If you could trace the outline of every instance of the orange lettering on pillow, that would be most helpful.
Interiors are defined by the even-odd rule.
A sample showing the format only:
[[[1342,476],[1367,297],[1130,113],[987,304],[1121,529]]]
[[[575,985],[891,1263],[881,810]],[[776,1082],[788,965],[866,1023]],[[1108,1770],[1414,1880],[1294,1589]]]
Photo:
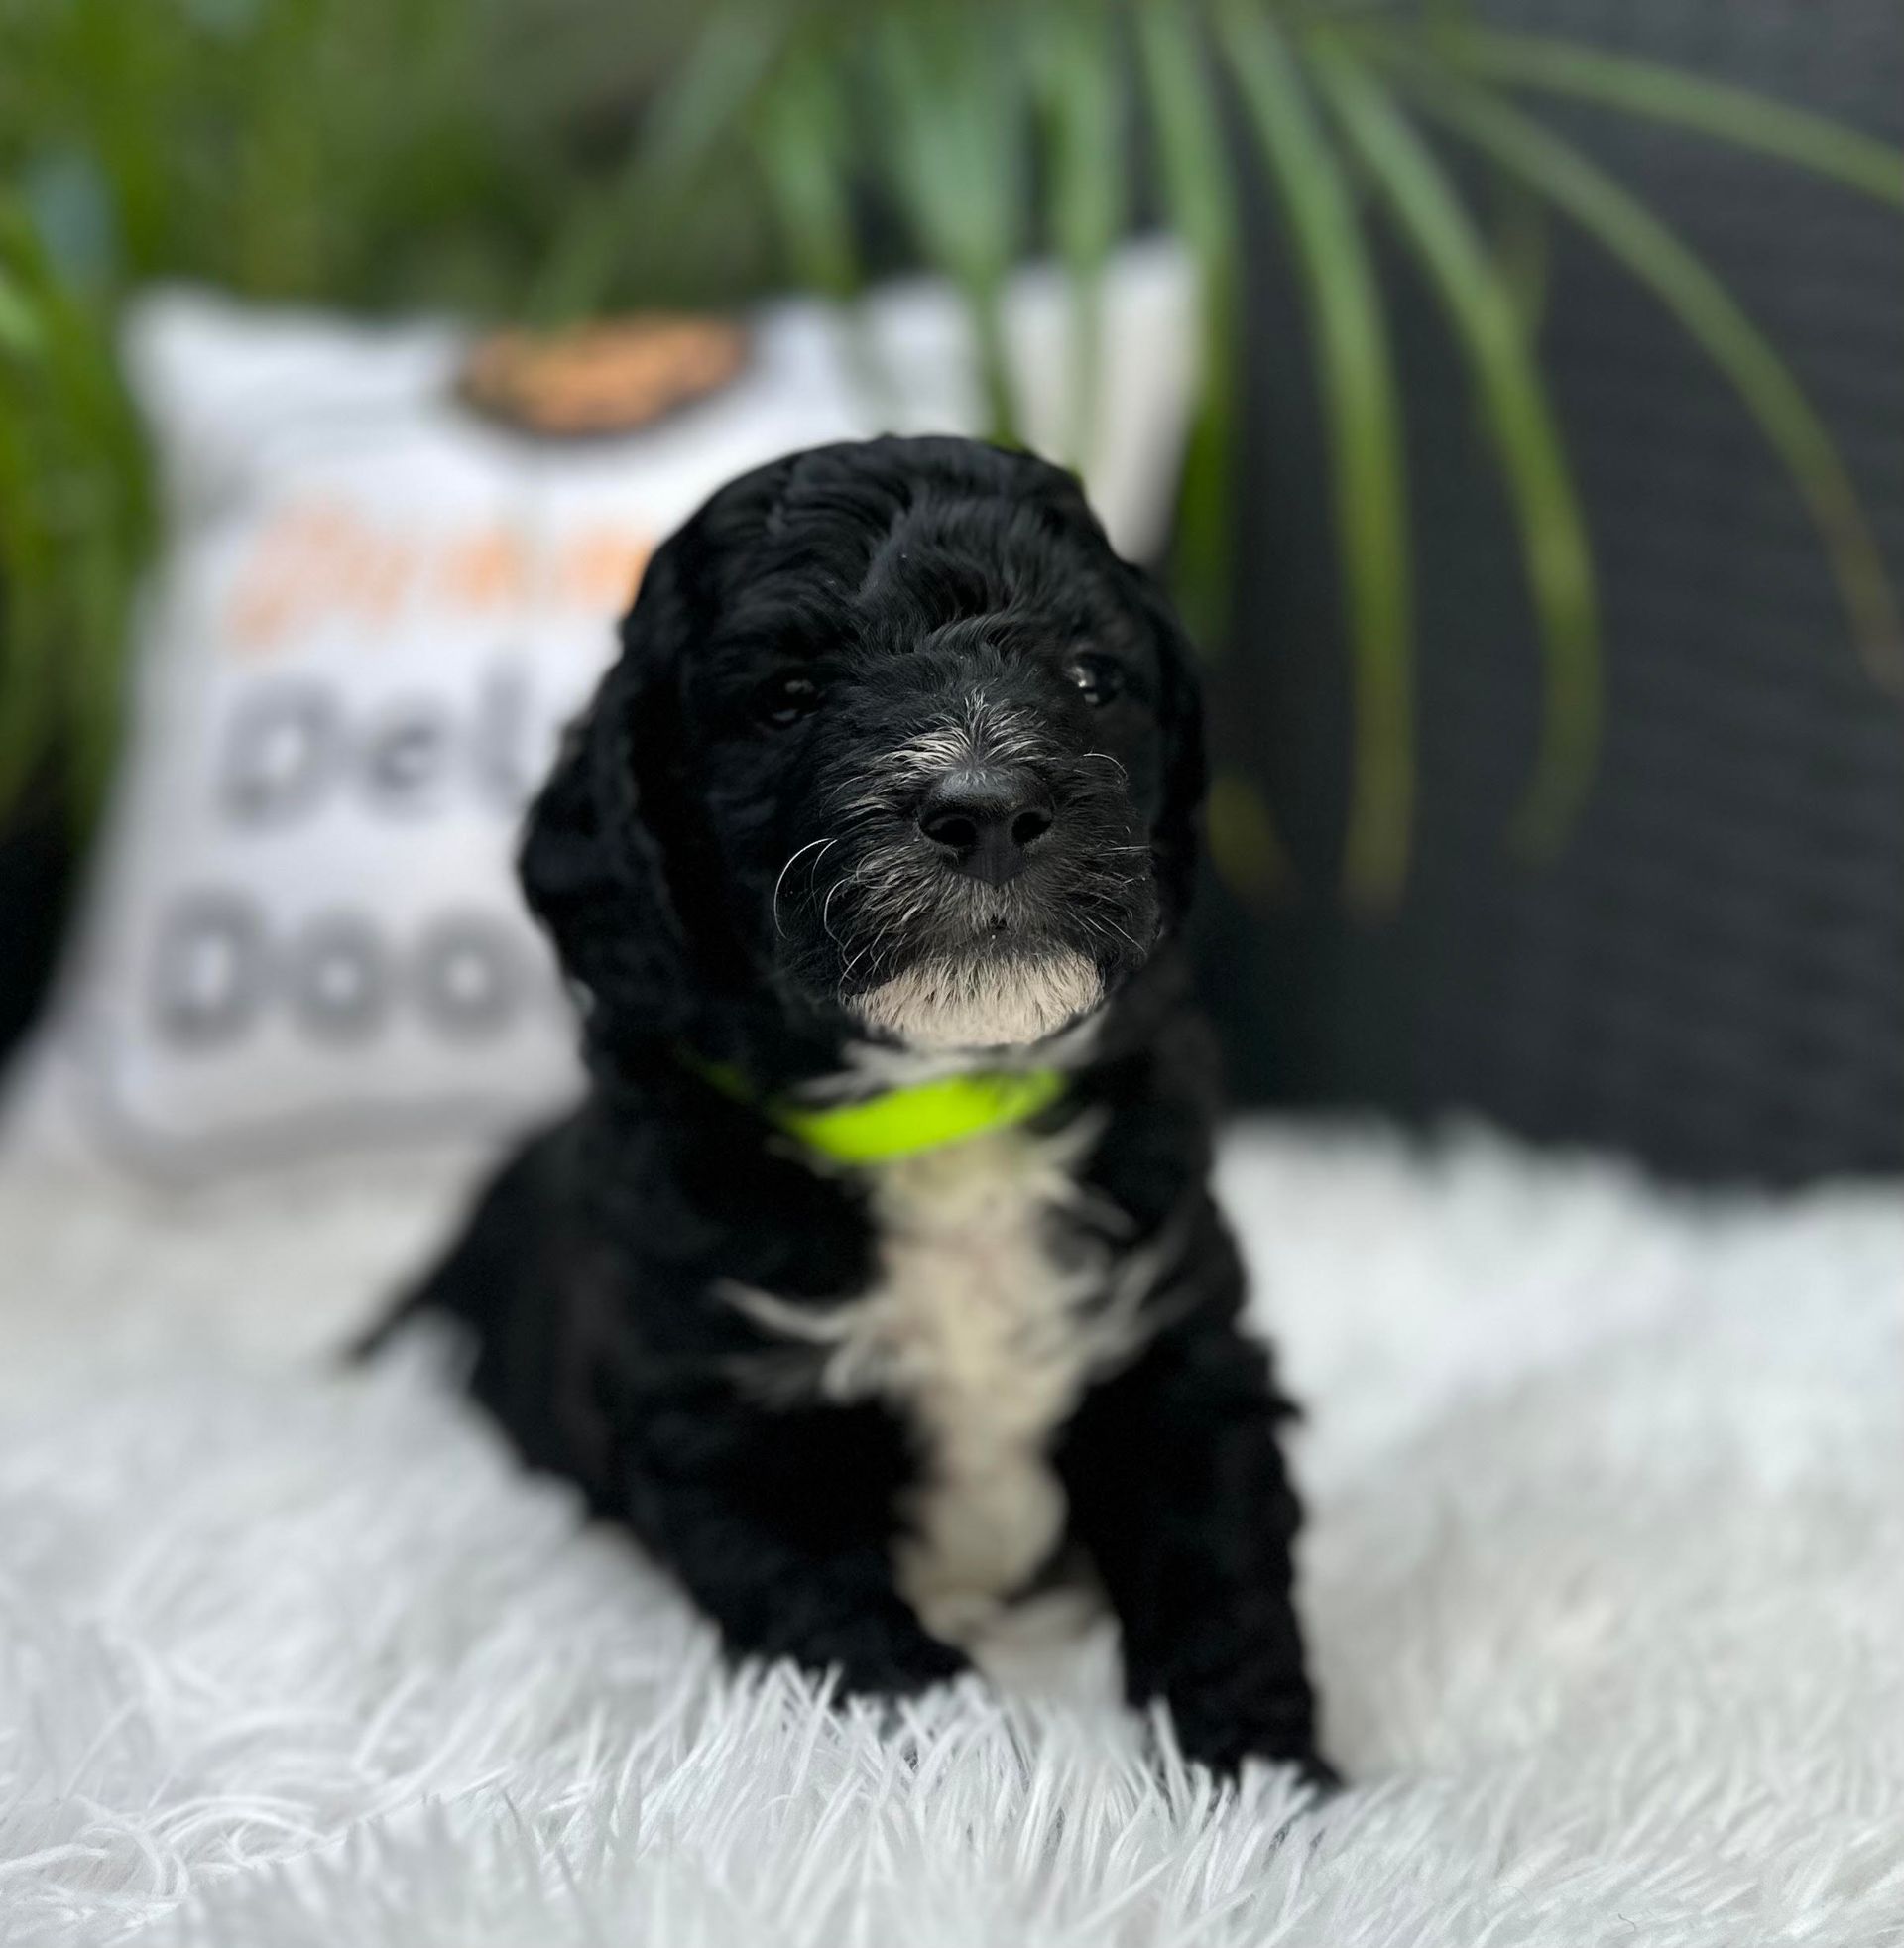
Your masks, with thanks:
[[[582,531],[563,547],[554,580],[557,600],[617,616],[630,602],[654,544],[648,536],[613,528],[596,528]]]
[[[346,615],[372,631],[392,628],[406,608],[421,599],[471,614],[518,613],[530,605],[576,608],[604,615],[618,614],[630,600],[654,546],[649,535],[606,524],[585,527],[540,548],[501,525],[433,531],[398,530],[338,501],[306,501],[288,505],[267,522],[235,578],[226,609],[227,631],[237,651],[265,653],[327,617]]]
[[[360,524],[340,570],[338,592],[367,625],[389,625],[395,618],[416,586],[421,553],[414,542],[400,536],[383,536]]]
[[[272,517],[239,572],[227,605],[227,628],[236,648],[260,651],[297,626],[312,610],[334,598],[333,581],[347,552],[355,522],[348,511],[331,501],[294,501]]]
[[[452,540],[441,550],[441,563],[433,582],[444,599],[458,607],[478,611],[517,607],[529,597],[532,586],[531,566],[522,538],[499,527]]]

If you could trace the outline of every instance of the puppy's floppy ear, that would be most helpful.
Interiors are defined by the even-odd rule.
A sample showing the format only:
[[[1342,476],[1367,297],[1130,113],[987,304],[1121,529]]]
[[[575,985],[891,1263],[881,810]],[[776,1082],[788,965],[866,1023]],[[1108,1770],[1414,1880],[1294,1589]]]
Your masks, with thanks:
[[[661,845],[644,802],[644,780],[675,720],[674,678],[687,620],[671,549],[664,547],[653,559],[622,632],[623,652],[582,716],[568,729],[551,775],[531,807],[517,864],[528,904],[554,942],[565,973],[591,996],[593,1025],[633,1035],[676,1035],[685,1027],[692,992],[684,933],[667,878]]]
[[[1156,643],[1161,675],[1157,714],[1164,747],[1161,806],[1151,834],[1153,856],[1168,924],[1175,926],[1188,912],[1195,886],[1203,804],[1207,783],[1201,690],[1194,647],[1163,596],[1146,575],[1140,575],[1141,600]]]

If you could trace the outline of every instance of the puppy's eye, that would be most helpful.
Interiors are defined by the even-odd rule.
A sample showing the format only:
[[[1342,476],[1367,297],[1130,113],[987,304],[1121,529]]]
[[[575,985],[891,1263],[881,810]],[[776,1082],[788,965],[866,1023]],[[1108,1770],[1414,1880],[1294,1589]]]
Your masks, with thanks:
[[[776,729],[789,728],[817,708],[821,698],[820,686],[808,676],[788,671],[772,677],[759,687],[754,697],[754,713],[762,723]]]
[[[1072,658],[1066,669],[1067,677],[1079,688],[1088,702],[1095,706],[1107,704],[1122,694],[1125,686],[1125,675],[1121,667],[1110,657],[1091,653],[1082,653]]]

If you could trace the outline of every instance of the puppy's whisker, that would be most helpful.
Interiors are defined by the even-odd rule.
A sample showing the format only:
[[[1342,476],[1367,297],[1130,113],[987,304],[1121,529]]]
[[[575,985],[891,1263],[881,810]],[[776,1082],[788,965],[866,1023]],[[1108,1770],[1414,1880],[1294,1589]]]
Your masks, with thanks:
[[[815,859],[813,870],[817,870],[819,859],[824,857],[825,851],[838,841],[833,837],[824,837],[805,844],[795,850],[787,859],[776,878],[772,901],[772,914],[776,934],[784,938],[784,929],[779,918],[779,903],[784,882],[795,863],[805,854],[819,847],[819,857]]]
[[[837,878],[825,897],[821,913],[822,930],[838,945],[844,944],[833,931],[830,918],[833,902],[853,877],[849,874]]]

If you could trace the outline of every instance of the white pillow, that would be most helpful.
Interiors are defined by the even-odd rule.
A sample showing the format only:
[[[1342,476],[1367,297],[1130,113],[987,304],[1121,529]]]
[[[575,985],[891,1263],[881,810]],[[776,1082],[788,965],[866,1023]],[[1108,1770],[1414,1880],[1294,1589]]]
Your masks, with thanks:
[[[172,291],[143,303],[128,333],[129,369],[159,450],[170,545],[143,606],[129,746],[87,902],[50,1019],[23,1060],[9,1115],[9,1147],[185,1178],[337,1144],[416,1136],[488,1138],[557,1109],[576,1087],[572,1024],[546,948],[522,910],[511,868],[517,823],[562,724],[590,692],[649,550],[727,478],[789,449],[880,430],[972,430],[981,419],[969,326],[947,288],[922,282],[875,293],[861,316],[884,385],[870,397],[840,312],[809,301],[771,304],[749,321],[749,362],[725,388],[631,435],[564,441],[527,438],[483,420],[455,396],[467,338],[437,323],[380,328]],[[1121,551],[1149,556],[1165,538],[1192,376],[1192,280],[1176,251],[1145,245],[1116,262],[1107,285],[1104,409],[1087,444],[1090,494]],[[1033,443],[1061,450],[1068,397],[1069,297],[1056,273],[1035,268],[1014,282],[1007,329]]]

